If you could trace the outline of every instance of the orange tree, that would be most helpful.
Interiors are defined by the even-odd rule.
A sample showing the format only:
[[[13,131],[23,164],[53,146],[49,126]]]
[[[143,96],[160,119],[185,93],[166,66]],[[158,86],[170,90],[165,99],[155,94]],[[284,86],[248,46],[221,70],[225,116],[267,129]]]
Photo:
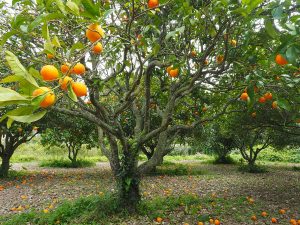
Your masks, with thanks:
[[[7,63],[14,75],[8,77],[5,81],[19,84],[15,91],[4,87],[0,88],[0,104],[18,105],[13,114],[8,114],[8,118],[18,121],[26,118],[32,121],[40,119],[50,110],[85,119],[98,126],[101,138],[100,147],[109,160],[112,170],[117,182],[120,203],[129,210],[133,210],[140,198],[139,185],[141,175],[151,170],[160,163],[169,150],[166,146],[168,142],[175,134],[189,130],[197,124],[212,120],[223,114],[235,110],[231,107],[236,101],[243,87],[254,85],[246,76],[254,70],[249,65],[249,59],[254,62],[252,54],[257,54],[266,57],[261,61],[264,68],[270,67],[269,58],[274,56],[275,49],[270,50],[270,46],[260,45],[253,47],[248,45],[258,35],[262,41],[268,35],[259,19],[269,16],[269,8],[275,8],[276,4],[262,3],[261,0],[236,2],[220,1],[154,1],[148,4],[143,1],[135,0],[129,1],[97,2],[89,0],[69,1],[55,0],[57,1],[18,1],[15,6],[21,11],[13,19],[11,29],[3,38]],[[214,95],[220,104],[210,110],[209,114],[201,119],[196,116],[191,119],[180,113],[183,104],[188,104],[182,109],[187,110],[194,90],[202,90],[204,95]],[[148,161],[138,165],[138,155],[144,145],[153,140],[157,142],[153,155]],[[124,131],[126,124],[121,122],[121,117],[128,113],[132,114],[132,125],[129,132]],[[21,51],[17,59],[15,49],[19,49],[21,44],[31,51]],[[151,120],[154,112],[158,118],[158,122],[154,125]],[[254,99],[249,91],[250,105]],[[154,110],[151,109],[154,101],[156,106]],[[268,32],[272,26],[266,24]],[[274,41],[275,46],[280,41]],[[61,67],[61,72],[56,69]]]
[[[5,123],[1,122],[0,123],[0,155],[2,162],[1,161],[0,174],[0,178],[7,177],[8,175],[9,170],[10,166],[10,160],[12,156],[18,147],[22,144],[28,142],[32,139],[39,133],[40,129],[37,127],[30,124],[14,124],[10,127],[7,127]]]
[[[86,144],[88,149],[95,146],[97,143],[97,130],[95,125],[81,118],[75,117],[76,118],[70,117],[60,113],[49,112],[45,117],[45,123],[46,129],[41,135],[41,142],[43,145],[58,146],[60,147],[64,145],[68,148],[68,157],[71,162],[73,167],[78,167],[77,157],[80,150],[83,144]]]

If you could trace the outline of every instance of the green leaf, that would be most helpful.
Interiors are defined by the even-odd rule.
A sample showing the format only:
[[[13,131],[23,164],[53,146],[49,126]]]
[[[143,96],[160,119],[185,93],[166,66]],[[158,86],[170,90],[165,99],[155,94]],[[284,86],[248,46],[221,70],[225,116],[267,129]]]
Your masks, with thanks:
[[[29,73],[34,77],[40,80],[42,80],[42,77],[39,71],[31,67],[30,69],[29,67]]]
[[[0,87],[0,103],[4,102],[21,101],[27,101],[29,100],[15,91],[11,89],[2,87]]]
[[[53,41],[52,39],[52,44],[56,47],[61,47],[59,40],[57,36],[54,36]]]
[[[55,55],[55,51],[53,47],[53,45],[50,41],[46,41],[44,44],[44,49],[46,53],[50,53],[54,55]]]
[[[72,86],[70,82],[68,84],[68,96],[75,102],[79,101],[78,100],[78,99],[72,88]]]
[[[6,59],[11,69],[14,73],[15,75],[23,77],[30,83],[34,86],[39,87],[36,81],[35,80],[28,72],[23,66],[18,59],[12,52],[8,51],[6,51]]]
[[[286,52],[286,56],[288,61],[294,64],[296,63],[296,61],[299,57],[298,58],[300,51],[300,49],[299,49],[294,46],[292,46],[288,48]]]
[[[65,15],[66,13],[65,7],[63,1],[61,0],[55,0],[56,3],[61,12]]]
[[[66,5],[70,10],[72,13],[78,16],[80,15],[79,11],[79,7],[78,6],[75,2],[69,1],[66,3]]]
[[[18,82],[23,79],[25,78],[15,75],[11,75],[9,76],[8,76],[4,78],[0,81],[0,83],[9,83]]]
[[[284,109],[288,111],[292,110],[291,109],[291,106],[287,100],[285,99],[279,99],[278,98],[277,103],[279,107]]]
[[[1,122],[7,118],[9,116],[14,116],[27,115],[32,114],[35,109],[34,107],[30,106],[22,106],[20,107],[19,107],[6,113],[6,114],[1,117],[0,122]]]
[[[272,10],[272,14],[274,19],[278,19],[282,18],[283,11],[283,7],[281,4],[280,6]]]
[[[274,38],[272,39],[277,39],[277,33],[274,27],[273,26],[272,22],[269,20],[265,20],[265,25],[266,31],[270,37]]]
[[[91,0],[82,0],[81,2],[84,7],[85,10],[89,13],[94,16],[99,16],[99,11],[97,6],[93,4]]]
[[[8,115],[8,117],[16,121],[24,123],[31,123],[39,120],[44,117],[47,112],[48,111],[44,110],[43,111],[36,113],[28,115],[20,116],[14,116]]]
[[[18,33],[15,31],[11,31],[9,32],[8,32],[2,35],[0,39],[0,51],[2,47],[6,42],[9,38]]]
[[[42,37],[46,40],[50,41],[49,29],[48,28],[47,22],[45,22],[42,28]]]

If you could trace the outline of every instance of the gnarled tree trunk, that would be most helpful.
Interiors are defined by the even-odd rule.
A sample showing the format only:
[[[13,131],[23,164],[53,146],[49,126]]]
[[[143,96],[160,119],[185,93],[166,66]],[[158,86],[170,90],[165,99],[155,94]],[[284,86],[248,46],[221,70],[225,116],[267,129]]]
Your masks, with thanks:
[[[2,163],[0,169],[0,177],[4,178],[8,177],[8,173],[10,164],[10,160],[11,156],[9,154],[5,154],[1,157],[2,159]]]

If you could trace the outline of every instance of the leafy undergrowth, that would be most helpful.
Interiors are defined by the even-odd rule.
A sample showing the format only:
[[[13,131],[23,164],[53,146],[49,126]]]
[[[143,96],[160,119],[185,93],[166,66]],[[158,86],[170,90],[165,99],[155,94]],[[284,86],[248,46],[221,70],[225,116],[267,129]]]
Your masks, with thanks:
[[[286,214],[281,214],[278,212],[267,212],[268,215],[264,217],[260,215],[264,210],[261,202],[255,201],[250,197],[242,197],[230,199],[223,196],[219,197],[213,194],[209,197],[200,197],[196,195],[186,195],[178,196],[158,197],[152,200],[143,200],[138,207],[137,215],[130,215],[125,211],[118,208],[116,199],[111,195],[92,196],[78,199],[75,201],[66,201],[54,210],[46,210],[38,212],[33,211],[14,216],[9,218],[5,217],[0,218],[1,225],[13,225],[34,224],[38,225],[63,224],[128,224],[132,223],[119,223],[122,221],[135,221],[134,224],[196,224],[200,221],[208,225],[210,220],[218,220],[222,222],[222,218],[227,217],[233,217],[237,223],[248,224],[254,224],[250,219],[255,215],[257,219],[256,224],[271,224],[271,218],[276,218],[278,224],[287,224],[292,215]],[[161,219],[163,220],[157,223]]]
[[[207,174],[210,172],[201,169],[198,167],[197,167],[190,165],[186,165],[178,163],[174,163],[166,161],[162,166],[158,166],[156,170],[154,171],[153,171],[152,175],[163,176],[161,175],[173,176],[177,176],[196,175],[202,175]]]
[[[78,161],[74,164],[72,164],[70,160],[66,160],[60,159],[62,160],[58,160],[42,161],[40,164],[41,167],[45,167],[62,168],[77,168],[92,167],[96,165],[96,163],[92,161],[86,160],[81,160],[83,159],[77,160]]]

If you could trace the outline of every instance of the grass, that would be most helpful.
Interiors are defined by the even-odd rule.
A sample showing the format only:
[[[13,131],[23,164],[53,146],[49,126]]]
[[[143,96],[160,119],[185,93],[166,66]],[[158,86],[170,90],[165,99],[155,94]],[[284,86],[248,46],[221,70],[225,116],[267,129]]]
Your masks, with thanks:
[[[61,159],[59,160],[54,160],[46,161],[42,161],[40,164],[41,167],[45,167],[62,168],[77,168],[92,167],[96,165],[97,164],[93,161],[85,160],[79,159],[81,160],[77,160],[76,165],[72,164],[70,160]]]
[[[185,165],[178,163],[174,163],[166,161],[162,166],[158,166],[156,170],[156,171],[153,172],[153,175],[158,175],[177,176],[196,175],[203,175],[209,173],[206,171],[201,170],[199,167],[194,167],[191,165]]]
[[[134,217],[147,217],[147,220],[152,221],[158,217],[167,218],[175,224],[179,224],[177,213],[182,212],[182,215],[187,216],[196,222],[197,221],[207,222],[211,218],[222,218],[222,216],[232,213],[232,208],[239,208],[235,215],[236,222],[241,222],[249,219],[253,213],[260,213],[261,204],[249,205],[244,197],[238,197],[233,199],[229,199],[213,197],[201,197],[189,194],[179,196],[157,197],[151,200],[144,200],[139,204],[137,212]],[[0,223],[4,225],[13,225],[34,224],[38,225],[51,224],[102,224],[108,221],[112,224],[120,224],[116,221],[124,221],[128,219],[132,219],[130,214],[118,207],[115,197],[111,195],[105,195],[101,196],[92,196],[78,199],[72,202],[67,200],[54,210],[48,213],[44,213],[40,211],[33,211],[10,217],[0,217]]]

